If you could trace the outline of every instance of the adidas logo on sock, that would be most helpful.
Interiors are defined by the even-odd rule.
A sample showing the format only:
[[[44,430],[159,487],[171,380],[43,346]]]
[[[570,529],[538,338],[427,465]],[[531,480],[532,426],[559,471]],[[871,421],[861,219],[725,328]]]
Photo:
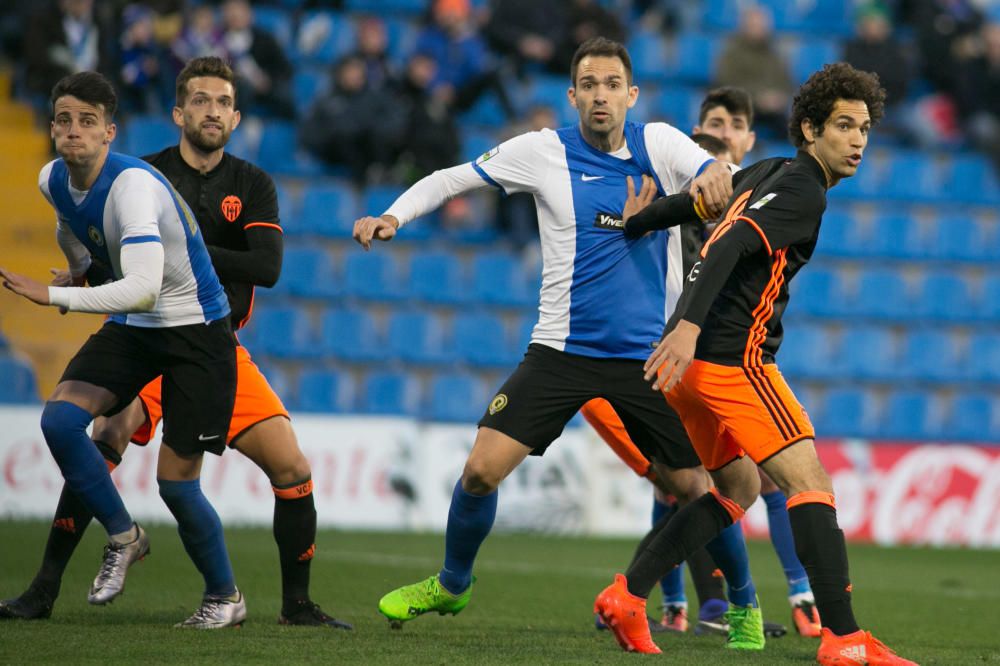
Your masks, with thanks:
[[[858,664],[867,664],[866,649],[865,645],[856,645],[844,648],[840,650],[840,655]]]

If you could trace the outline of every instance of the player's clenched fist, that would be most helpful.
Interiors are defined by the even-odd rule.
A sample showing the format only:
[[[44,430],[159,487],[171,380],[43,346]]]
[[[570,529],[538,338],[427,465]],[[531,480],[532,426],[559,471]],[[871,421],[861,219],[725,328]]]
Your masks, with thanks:
[[[384,215],[380,217],[365,216],[355,221],[353,233],[353,238],[367,250],[369,250],[372,239],[384,241],[389,241],[395,236],[399,225],[398,220],[390,215]]]

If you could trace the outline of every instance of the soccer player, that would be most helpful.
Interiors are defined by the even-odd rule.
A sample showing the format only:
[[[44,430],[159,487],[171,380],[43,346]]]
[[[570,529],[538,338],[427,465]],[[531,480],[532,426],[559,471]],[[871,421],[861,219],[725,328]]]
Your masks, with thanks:
[[[739,164],[755,142],[752,101],[746,91],[732,86],[711,90],[701,104],[698,124],[693,129],[693,139],[718,159]],[[758,470],[761,482],[761,495],[767,507],[770,537],[786,577],[793,624],[800,635],[819,638],[821,627],[807,575],[796,554],[783,493],[762,470]],[[696,631],[725,631],[723,614],[726,609],[717,577],[712,576],[713,566],[701,548],[692,555],[691,570],[700,604]],[[588,402],[580,412],[615,452],[641,476],[645,476],[648,463],[627,437],[620,420],[606,401],[599,399]],[[663,616],[660,626],[677,631],[685,631],[688,625],[682,566],[670,571],[661,582],[663,597]],[[686,273],[693,267],[702,248],[705,225],[698,223],[680,226]],[[676,511],[676,502],[669,502],[657,488],[654,495],[653,524]],[[766,633],[780,633],[780,625],[766,624]]]
[[[233,71],[220,57],[201,57],[191,60],[177,77],[174,119],[183,132],[179,144],[144,159],[158,169],[187,201],[197,202],[194,209],[212,261],[229,298],[232,325],[238,329],[249,319],[255,285],[272,287],[280,274],[283,244],[274,181],[255,165],[225,153],[225,146],[240,120]],[[243,346],[236,345],[237,375],[236,401],[227,436],[227,445],[243,453],[268,475],[275,497],[273,529],[279,552],[283,603],[278,622],[283,624],[325,626],[349,629],[350,625],[325,614],[309,597],[310,568],[315,550],[316,514],[309,463],[299,448],[285,408]],[[48,618],[59,590],[62,574],[92,515],[68,488],[64,488],[40,569],[28,590],[18,598],[0,603],[0,617]],[[148,384],[128,408],[112,419],[97,419],[93,438],[116,464],[130,441],[147,444],[163,414],[162,381],[159,377]]]
[[[716,182],[732,183],[728,166],[717,162],[679,131],[663,123],[641,124],[626,122],[627,109],[633,106],[640,90],[632,84],[630,57],[622,44],[596,37],[580,46],[573,59],[568,100],[578,110],[580,124],[562,129],[523,133],[469,163],[436,172],[407,190],[382,216],[357,219],[353,237],[368,250],[373,240],[390,241],[402,225],[466,191],[490,185],[508,193],[532,192],[538,212],[544,266],[538,320],[524,359],[494,397],[480,422],[476,441],[453,493],[447,528],[444,565],[438,574],[386,594],[379,602],[379,611],[397,625],[429,611],[456,614],[468,604],[471,595],[473,561],[494,520],[500,482],[530,454],[541,455],[585,402],[595,397],[606,397],[620,415],[632,439],[683,501],[708,489],[706,476],[690,455],[683,429],[673,412],[641,382],[641,366],[680,285],[680,247],[676,235],[653,234],[636,240],[625,240],[621,227],[626,185],[642,178],[641,196],[689,190],[714,209],[727,190]],[[732,586],[743,594],[744,606],[732,628],[742,638],[729,644],[734,647],[758,648],[765,640],[744,550],[722,566]]]
[[[823,627],[817,661],[822,664],[912,665],[858,626],[853,615],[845,540],[837,522],[832,483],[816,455],[813,426],[773,362],[783,334],[780,320],[788,301],[788,281],[807,263],[815,249],[828,189],[857,172],[872,126],[883,114],[885,96],[876,76],[839,62],[811,75],[795,97],[788,133],[799,151],[794,159],[775,158],[760,162],[733,176],[734,193],[724,218],[702,251],[702,261],[693,268],[661,342],[644,365],[645,375],[681,415],[697,452],[716,482],[716,489],[687,505],[651,539],[645,552],[596,599],[618,637],[632,642],[639,651],[649,638],[647,622],[635,620],[635,614],[645,615],[645,599],[657,579],[718,532],[740,519],[759,494],[760,481],[755,465],[759,463],[787,496],[788,512],[797,552],[808,574]],[[643,233],[651,219],[661,222],[696,217],[692,201],[668,196],[626,222],[626,234]]]
[[[104,526],[110,537],[101,567],[87,597],[91,604],[107,604],[122,592],[128,567],[150,551],[146,533],[133,522],[111,480],[109,468],[86,431],[94,416],[114,414],[128,406],[151,378],[163,376],[164,445],[158,454],[157,475],[160,494],[176,519],[185,549],[205,579],[206,595],[200,613],[211,607],[220,623],[239,624],[246,616],[245,599],[236,587],[218,516],[200,489],[199,478],[204,451],[221,455],[234,402],[236,382],[235,342],[229,320],[230,308],[190,209],[160,173],[141,160],[109,151],[117,130],[112,118],[118,101],[110,83],[96,72],[82,72],[62,78],[52,90],[53,119],[50,130],[59,158],[42,167],[39,188],[57,213],[57,239],[68,260],[70,275],[78,283],[94,260],[107,267],[115,281],[95,288],[50,286],[0,268],[4,286],[38,304],[58,306],[62,310],[111,314],[99,331],[88,339],[67,366],[41,417],[42,432],[72,494]]]

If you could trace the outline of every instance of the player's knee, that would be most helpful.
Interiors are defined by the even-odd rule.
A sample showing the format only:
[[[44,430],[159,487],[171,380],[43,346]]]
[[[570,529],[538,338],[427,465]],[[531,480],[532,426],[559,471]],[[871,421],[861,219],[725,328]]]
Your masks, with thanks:
[[[478,495],[485,495],[494,491],[498,488],[503,477],[500,473],[495,470],[491,469],[489,465],[481,462],[471,459],[466,462],[462,477],[462,486],[465,491],[471,494]]]
[[[735,502],[745,511],[755,502],[760,493],[760,482],[758,478],[754,477],[753,476],[741,483],[720,483],[717,488],[720,494]]]
[[[279,487],[286,486],[311,477],[311,467],[304,455],[300,453],[299,455],[270,470],[267,470],[269,479],[273,485]]]
[[[74,431],[84,431],[92,419],[91,415],[83,409],[69,402],[63,401],[48,401],[43,409],[40,425],[45,439],[50,448],[62,441],[62,435]]]

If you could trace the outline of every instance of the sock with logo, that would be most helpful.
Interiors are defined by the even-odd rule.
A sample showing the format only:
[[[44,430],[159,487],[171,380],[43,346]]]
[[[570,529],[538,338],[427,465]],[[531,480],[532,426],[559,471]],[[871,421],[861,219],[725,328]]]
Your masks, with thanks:
[[[788,585],[790,596],[808,593],[812,590],[809,585],[808,576],[796,554],[796,550],[784,494],[779,489],[773,492],[761,495],[767,507],[770,538],[775,551],[782,565]]]
[[[473,564],[479,548],[489,533],[494,523],[498,500],[498,490],[483,496],[470,494],[463,489],[460,480],[454,486],[446,531],[446,545],[444,565],[439,574],[439,582],[448,591],[456,595],[462,593],[471,584]]]
[[[275,496],[273,520],[273,535],[278,547],[282,581],[283,612],[295,608],[295,603],[309,599],[309,590],[311,563],[316,549],[315,544],[317,515],[313,493],[313,483],[310,477],[297,482],[281,486],[271,486]]]
[[[859,630],[853,614],[846,547],[844,536],[838,525],[833,494],[807,490],[788,499],[788,513],[798,557],[808,575],[822,624],[839,637]]]
[[[236,592],[234,577],[225,542],[221,522],[218,515],[201,490],[199,479],[180,481],[157,479],[160,495],[178,523],[178,532],[187,553],[205,580],[205,594],[218,597],[229,597]]]
[[[132,531],[133,521],[124,505],[101,455],[86,432],[87,427],[93,419],[90,413],[77,405],[64,401],[48,401],[42,411],[41,426],[45,440],[68,486],[105,528],[110,537]]]
[[[73,491],[64,483],[59,499],[46,545],[41,565],[32,584],[44,590],[53,600],[58,596],[62,577],[66,567],[92,519],[93,514]],[[104,458],[110,473],[121,461],[121,456],[104,442],[95,440],[94,443]]]

